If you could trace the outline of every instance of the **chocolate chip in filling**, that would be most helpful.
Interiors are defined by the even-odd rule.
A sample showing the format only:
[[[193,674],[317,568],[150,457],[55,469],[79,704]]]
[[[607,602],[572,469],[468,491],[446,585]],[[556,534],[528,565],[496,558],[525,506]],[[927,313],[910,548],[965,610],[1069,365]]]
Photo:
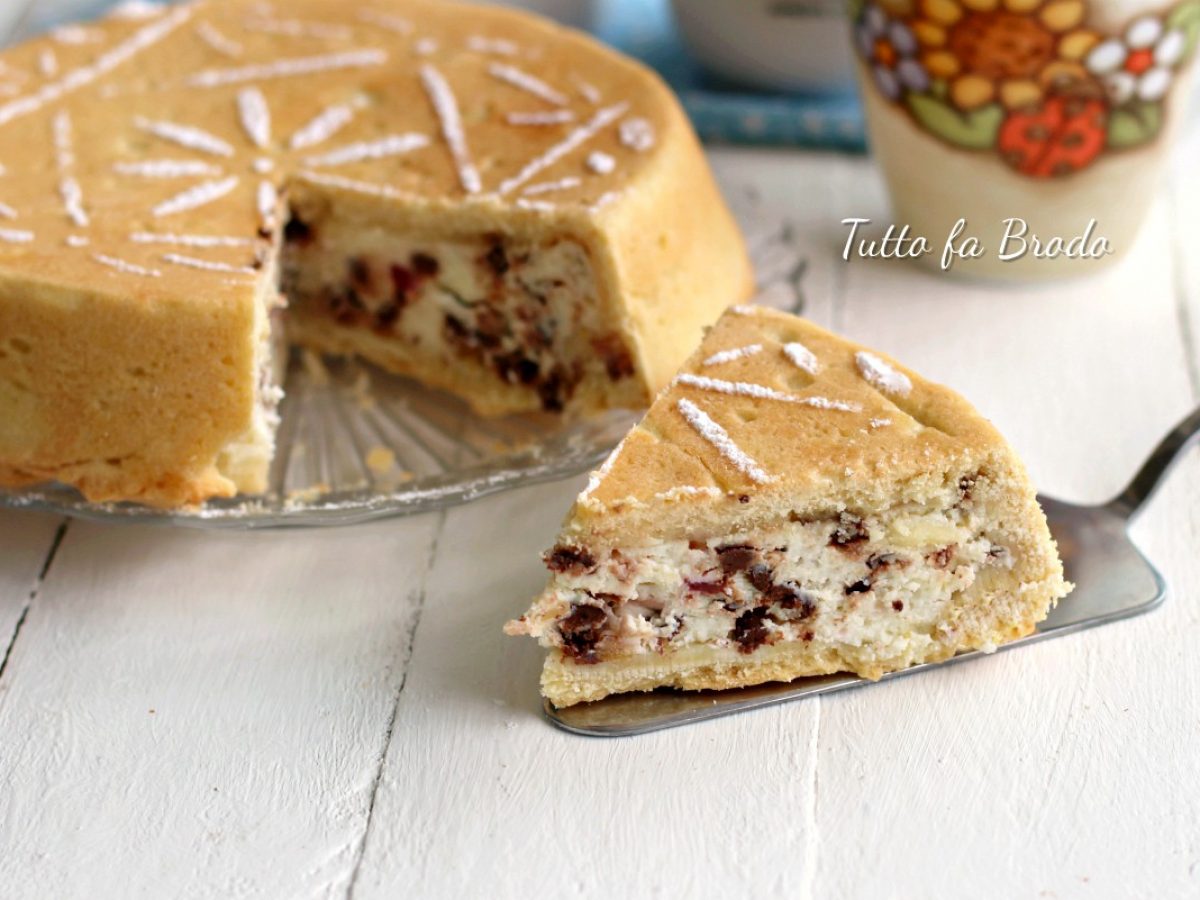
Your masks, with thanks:
[[[574,575],[588,574],[595,571],[597,565],[595,558],[591,552],[584,547],[561,545],[552,548],[545,556],[544,561],[547,568],[554,572],[567,573]]]
[[[598,661],[594,649],[603,636],[607,617],[605,611],[596,606],[582,605],[574,608],[572,612],[557,624],[563,641],[562,648],[565,654],[580,663],[594,663]]]
[[[766,607],[757,607],[739,614],[730,633],[730,639],[737,643],[740,652],[748,655],[770,640],[771,634],[766,625],[768,611]]]

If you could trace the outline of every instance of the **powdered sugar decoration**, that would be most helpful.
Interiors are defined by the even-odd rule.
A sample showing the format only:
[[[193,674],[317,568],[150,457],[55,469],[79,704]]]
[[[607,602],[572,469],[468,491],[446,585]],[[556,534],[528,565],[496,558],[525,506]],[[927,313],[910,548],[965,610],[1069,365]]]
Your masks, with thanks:
[[[265,232],[272,231],[276,222],[279,200],[278,192],[273,183],[267,180],[263,180],[259,183],[256,196],[257,208],[259,214],[261,229]]]
[[[544,182],[526,186],[521,192],[523,196],[534,196],[547,193],[572,189],[581,185],[581,179],[574,177],[566,177],[559,180],[551,182]]]
[[[506,115],[507,124],[518,126],[548,126],[568,123],[574,120],[574,113],[566,108],[561,110],[526,112],[513,112]]]
[[[515,201],[515,205],[519,208],[546,213],[554,212],[558,209],[553,203],[531,199],[524,197],[520,197]]]
[[[816,375],[819,369],[819,363],[815,354],[800,342],[789,342],[783,345],[783,353],[792,364],[809,374]]]
[[[192,150],[230,158],[234,154],[234,148],[227,142],[204,130],[191,126],[164,121],[149,120],[139,116],[134,121],[135,126],[162,139]]]
[[[498,193],[503,195],[522,185],[531,178],[595,136],[598,132],[620,118],[628,108],[628,103],[620,103],[600,110],[586,123],[577,127],[561,141],[530,162],[516,175],[502,182],[498,189]]]
[[[70,24],[57,27],[51,31],[51,37],[58,43],[75,46],[98,42],[102,37],[96,29],[87,28],[79,25]]]
[[[222,180],[204,182],[158,204],[152,209],[153,216],[162,217],[199,208],[223,197],[232,191],[237,185],[239,180],[235,175]]]
[[[350,30],[343,26],[320,22],[309,22],[293,19],[274,20],[262,19],[245,22],[244,28],[248,31],[295,38],[313,38],[329,40],[348,39],[351,35]]]
[[[223,56],[234,58],[240,57],[243,52],[243,45],[229,38],[208,22],[202,21],[195,26],[195,33],[201,40],[213,50]]]
[[[161,277],[161,271],[140,266],[105,254],[97,253],[92,258],[97,262],[123,273],[156,278]]]
[[[476,52],[512,56],[518,54],[518,46],[510,40],[473,35],[466,38],[466,44],[469,49]]]
[[[330,151],[322,155],[309,157],[304,161],[306,165],[316,167],[334,166],[377,159],[406,154],[429,145],[429,137],[415,133],[406,134],[392,135],[373,141],[356,143]]]
[[[134,232],[128,236],[134,243],[149,244],[159,244],[195,247],[239,247],[252,246],[255,242],[248,238],[239,237],[143,232]]]
[[[761,312],[761,307],[750,304],[738,304],[728,307],[730,311],[740,315],[755,316]]]
[[[857,366],[864,379],[873,386],[882,392],[904,396],[911,392],[912,384],[910,379],[875,355],[866,351],[858,351],[855,357]]]
[[[57,56],[52,49],[46,48],[39,52],[38,59],[38,70],[43,77],[52,78],[58,74],[59,70],[59,64]]]
[[[870,419],[869,424],[872,429],[874,429],[888,426],[892,424],[892,420],[888,418],[874,418]]]
[[[568,101],[565,95],[536,77],[522,70],[510,65],[501,63],[494,63],[489,66],[488,72],[491,76],[516,88],[531,94],[555,105],[565,106]]]
[[[221,174],[221,169],[215,165],[195,160],[160,159],[129,162],[116,162],[112,169],[118,174],[136,177],[163,179],[204,176],[215,176]]]
[[[56,81],[50,82],[32,94],[18,98],[0,106],[0,127],[12,120],[36,111],[68,94],[94,82],[143,50],[161,40],[190,18],[192,12],[189,6],[181,6],[164,16],[145,26],[120,43],[103,53],[91,64],[72,70]]]
[[[208,271],[232,274],[243,274],[254,275],[258,274],[258,270],[248,266],[237,266],[225,263],[199,259],[174,253],[165,253],[162,258],[170,264]]]
[[[616,167],[616,160],[610,155],[601,151],[594,151],[588,154],[586,161],[586,166],[592,173],[602,175],[610,174]]]
[[[754,481],[758,483],[765,483],[775,480],[766,472],[732,440],[724,428],[716,422],[695,404],[686,399],[680,399],[676,405],[680,413],[699,435],[715,448],[728,461]]]
[[[585,81],[578,79],[574,79],[575,86],[581,96],[586,100],[593,105],[599,105],[602,99],[600,91],[593,85]]]
[[[735,396],[740,396],[794,403],[821,409],[849,412],[858,412],[862,409],[858,404],[818,397],[800,397],[754,383],[718,379],[687,373],[677,375],[675,382],[699,389]]]
[[[185,83],[194,87],[212,87],[256,81],[305,75],[321,72],[355,68],[366,68],[380,65],[387,61],[387,53],[378,49],[360,49],[316,56],[284,59],[266,63],[250,65],[238,68],[205,70],[188,78]]]
[[[9,243],[28,243],[33,241],[35,236],[32,231],[4,228],[0,228],[0,240]]]
[[[72,122],[68,113],[63,111],[56,114],[52,120],[53,138],[57,167],[60,174],[59,191],[65,213],[76,227],[85,228],[90,224],[89,216],[84,208],[82,187],[72,173],[75,163]]]
[[[367,195],[395,199],[404,198],[408,196],[389,185],[369,182],[307,170],[298,173],[300,177],[311,183]]]
[[[269,107],[263,93],[257,88],[252,87],[238,91],[237,104],[240,122],[249,139],[259,148],[265,148],[269,145],[271,136],[271,116]]]
[[[321,143],[333,136],[353,119],[355,112],[355,106],[348,103],[339,103],[325,109],[294,133],[288,143],[292,150],[304,149]]]
[[[360,21],[398,34],[405,35],[411,34],[413,30],[413,24],[406,19],[395,15],[371,10],[359,10],[358,17]]]
[[[119,19],[137,21],[155,18],[163,13],[165,9],[161,4],[147,0],[125,0],[111,10],[110,15]]]
[[[715,353],[702,361],[701,365],[707,367],[731,362],[755,355],[762,351],[763,345],[756,343]]]
[[[586,488],[579,496],[580,501],[587,500],[600,485],[603,479],[609,475],[625,445],[627,437],[621,440],[604,461],[598,469],[589,474],[589,479]]]
[[[18,213],[14,208],[5,203],[0,202],[0,218],[11,219],[9,220],[18,218]]]
[[[456,166],[461,186],[468,194],[478,193],[482,188],[480,176],[471,159],[456,98],[442,74],[432,64],[423,64],[420,68],[420,78],[440,123],[442,133]]]
[[[632,118],[620,124],[619,131],[619,136],[621,143],[637,152],[644,152],[652,148],[655,143],[655,132],[649,121],[643,118]]]

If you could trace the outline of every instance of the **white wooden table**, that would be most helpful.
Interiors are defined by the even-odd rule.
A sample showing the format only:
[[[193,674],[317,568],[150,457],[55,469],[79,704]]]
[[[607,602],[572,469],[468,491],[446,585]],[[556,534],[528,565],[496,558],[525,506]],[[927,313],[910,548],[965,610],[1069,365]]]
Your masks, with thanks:
[[[1200,453],[1186,459],[1135,527],[1135,538],[1170,580],[1168,604],[1144,617],[905,680],[635,739],[587,740],[555,731],[540,718],[536,685],[541,653],[532,642],[505,638],[499,628],[541,585],[540,557],[582,479],[512,492],[441,514],[334,530],[228,533],[70,522],[33,514],[0,513],[0,889],[2,897],[784,896],[789,897],[1198,897],[1200,883]],[[1117,491],[1160,435],[1200,400],[1200,128],[1192,127],[1172,179],[1131,257],[1102,277],[1040,289],[995,289],[936,279],[904,264],[838,261],[844,215],[886,216],[881,184],[868,161],[824,155],[717,150],[712,159],[732,195],[756,191],[766,212],[788,220],[809,264],[802,277],[808,315],[962,390],[1013,440],[1043,491],[1071,500],[1100,501]]]

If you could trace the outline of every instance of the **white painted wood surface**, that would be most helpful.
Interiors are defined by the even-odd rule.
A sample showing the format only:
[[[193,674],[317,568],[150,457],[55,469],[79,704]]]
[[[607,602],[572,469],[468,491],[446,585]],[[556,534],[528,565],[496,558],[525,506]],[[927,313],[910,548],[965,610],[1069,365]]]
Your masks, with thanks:
[[[582,480],[524,489],[438,515],[331,531],[228,534],[70,523],[41,581],[60,523],[52,517],[0,513],[0,897],[408,897],[412,896],[1189,897],[1200,896],[1200,552],[1200,454],[1191,454],[1137,524],[1134,535],[1172,584],[1167,605],[1145,617],[911,679],[637,739],[598,742],[557,733],[538,718],[538,648],[498,631],[542,583],[539,558]],[[717,150],[713,162],[737,205],[792,223],[792,241],[804,258],[805,313],[961,389],[1011,437],[1044,491],[1091,502],[1115,493],[1158,437],[1200,399],[1200,173],[1200,128],[1192,127],[1141,242],[1118,268],[1089,280],[1030,291],[943,280],[898,263],[839,262],[843,215],[886,217],[882,189],[868,161],[831,155]]]

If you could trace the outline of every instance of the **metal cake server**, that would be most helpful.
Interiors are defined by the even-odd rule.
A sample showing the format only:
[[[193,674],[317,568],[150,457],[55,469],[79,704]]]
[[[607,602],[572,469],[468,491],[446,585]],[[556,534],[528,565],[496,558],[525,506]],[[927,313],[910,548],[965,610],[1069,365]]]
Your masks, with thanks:
[[[1200,408],[1176,426],[1160,443],[1123,492],[1109,502],[1096,506],[1073,505],[1047,497],[1039,497],[1058,545],[1068,579],[1076,584],[1075,590],[1056,607],[1034,633],[1000,647],[1006,650],[1148,612],[1163,603],[1167,589],[1163,577],[1132,543],[1127,529],[1186,449],[1200,436]],[[622,736],[640,734],[872,683],[853,675],[837,674],[725,691],[686,692],[665,690],[615,696],[558,710],[546,700],[543,712],[554,725],[573,733],[591,736]],[[944,662],[919,665],[883,676],[881,681],[906,676],[931,668],[961,662],[981,655],[981,651],[966,652]]]

